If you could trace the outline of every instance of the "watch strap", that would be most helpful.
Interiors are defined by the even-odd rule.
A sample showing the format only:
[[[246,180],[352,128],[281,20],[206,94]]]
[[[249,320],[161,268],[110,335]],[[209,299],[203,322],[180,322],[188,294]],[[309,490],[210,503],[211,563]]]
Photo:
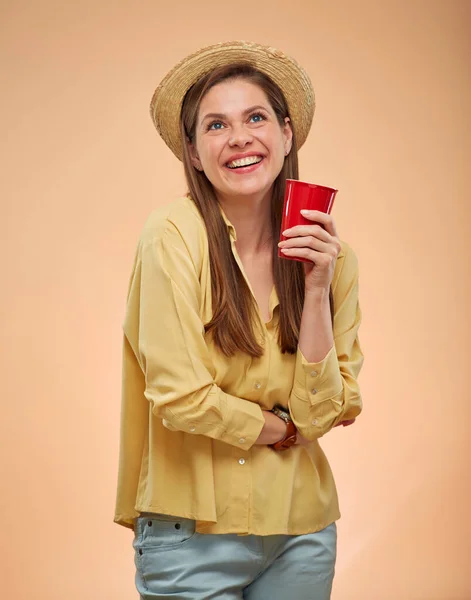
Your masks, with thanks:
[[[297,439],[297,430],[293,422],[290,419],[287,423],[287,427],[285,435],[283,438],[271,446],[274,450],[279,451],[285,450],[289,448],[296,443]]]

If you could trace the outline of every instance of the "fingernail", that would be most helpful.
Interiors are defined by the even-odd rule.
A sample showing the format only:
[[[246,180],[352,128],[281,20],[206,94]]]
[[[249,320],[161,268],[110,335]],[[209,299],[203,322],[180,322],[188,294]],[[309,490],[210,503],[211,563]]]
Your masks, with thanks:
[[[305,209],[301,209],[300,212],[302,214],[308,214],[312,211]]]

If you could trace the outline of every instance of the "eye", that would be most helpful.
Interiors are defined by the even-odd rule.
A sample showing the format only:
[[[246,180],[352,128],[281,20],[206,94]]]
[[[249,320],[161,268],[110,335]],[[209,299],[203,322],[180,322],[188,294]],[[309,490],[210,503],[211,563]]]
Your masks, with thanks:
[[[252,123],[258,123],[263,121],[267,119],[266,118],[263,114],[259,113],[253,113],[255,114],[251,115],[250,120]]]
[[[219,130],[223,128],[225,126],[219,121],[214,121],[208,124],[210,125],[207,126],[207,130]]]

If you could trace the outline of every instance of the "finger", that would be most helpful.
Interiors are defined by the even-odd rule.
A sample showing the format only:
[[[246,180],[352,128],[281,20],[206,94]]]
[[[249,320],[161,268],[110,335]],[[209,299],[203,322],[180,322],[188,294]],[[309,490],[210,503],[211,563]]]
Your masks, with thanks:
[[[344,426],[344,427],[348,426],[352,424],[356,421],[356,418],[355,418],[347,420],[343,421],[342,421],[333,426],[335,427]]]
[[[282,255],[283,254],[290,257],[294,257],[305,258],[310,261],[322,268],[329,269],[336,258],[331,254],[324,253],[313,250],[310,248],[302,247],[300,248],[281,248]]]
[[[322,229],[319,225],[299,225],[282,232],[282,235],[289,240],[291,240],[297,237],[301,238],[312,237],[321,240],[332,247],[333,251],[332,253],[336,256],[341,252],[342,247],[339,239],[331,235],[326,231]],[[327,251],[327,246],[323,248]],[[287,240],[283,240],[284,243]]]
[[[326,242],[330,242],[333,238],[321,225],[317,224],[311,225],[298,225],[288,229],[282,231],[282,235],[288,238],[303,236],[313,235]]]
[[[278,245],[279,248],[286,248],[305,247],[313,249],[317,251],[331,254],[336,257],[336,248],[331,244],[320,240],[315,237],[311,236],[300,237],[292,238],[279,242]]]
[[[335,223],[332,215],[325,213],[321,211],[313,210],[302,210],[301,213],[306,219],[322,223],[330,234],[336,237],[338,237]]]

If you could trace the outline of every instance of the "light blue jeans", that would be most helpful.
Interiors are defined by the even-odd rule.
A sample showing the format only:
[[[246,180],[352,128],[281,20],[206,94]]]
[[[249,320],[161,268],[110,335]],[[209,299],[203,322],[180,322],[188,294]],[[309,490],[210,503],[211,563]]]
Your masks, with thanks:
[[[135,581],[141,600],[167,599],[174,600],[330,600],[336,558],[337,531],[335,522],[317,533],[300,535],[240,536],[233,534],[200,534],[194,531],[196,521],[152,513],[143,513],[136,519],[134,541],[136,573]]]

